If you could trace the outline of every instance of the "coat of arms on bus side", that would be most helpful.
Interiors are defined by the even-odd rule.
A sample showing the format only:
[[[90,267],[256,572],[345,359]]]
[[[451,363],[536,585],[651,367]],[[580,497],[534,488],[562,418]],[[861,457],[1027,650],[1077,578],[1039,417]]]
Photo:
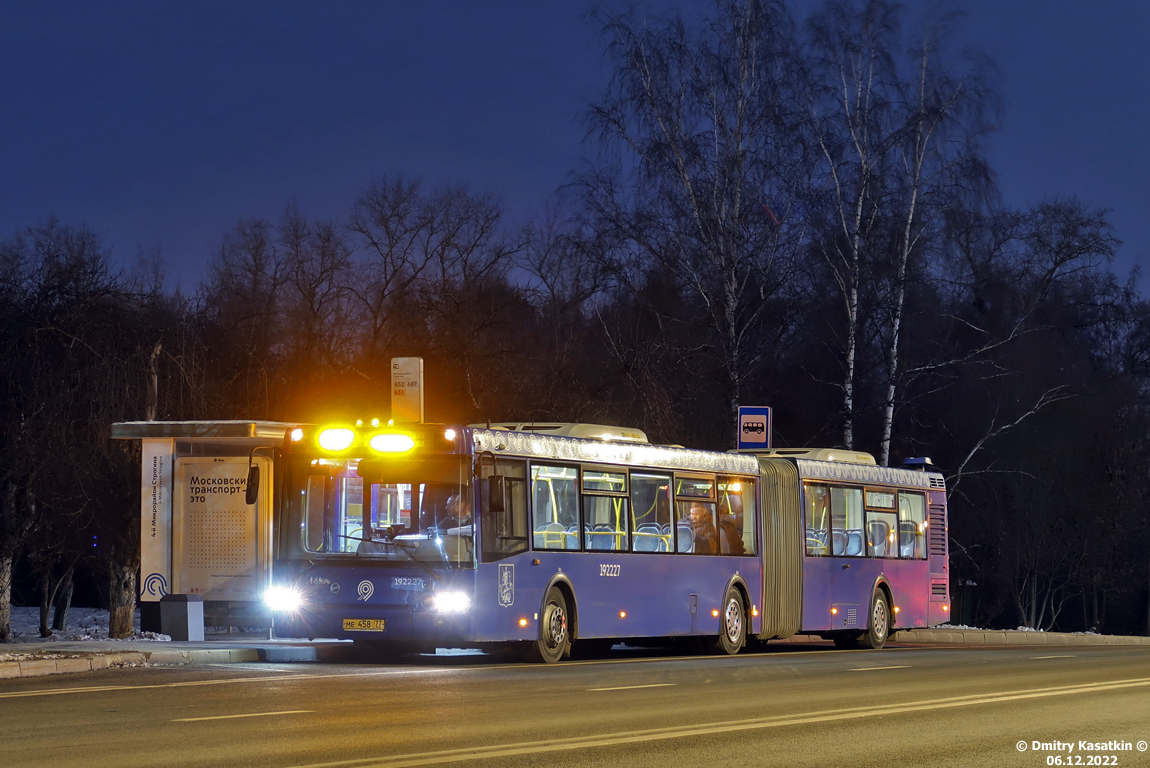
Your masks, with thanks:
[[[498,588],[499,592],[498,599],[499,605],[506,607],[513,605],[514,601],[514,564],[500,564],[498,571]]]

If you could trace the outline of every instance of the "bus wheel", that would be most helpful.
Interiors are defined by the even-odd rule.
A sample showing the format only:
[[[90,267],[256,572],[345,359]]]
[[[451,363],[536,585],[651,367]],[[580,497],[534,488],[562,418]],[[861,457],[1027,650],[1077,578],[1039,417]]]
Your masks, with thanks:
[[[890,627],[890,613],[888,603],[885,594],[881,589],[877,589],[872,599],[871,605],[869,627],[860,640],[860,645],[865,648],[880,649],[884,646],[888,636]]]
[[[723,602],[720,614],[720,625],[717,637],[710,638],[707,642],[708,649],[711,653],[719,655],[732,655],[737,654],[744,644],[746,632],[745,612],[741,596],[737,589],[732,587],[728,590]]]
[[[567,608],[565,598],[559,590],[553,588],[548,592],[539,626],[539,639],[531,643],[528,655],[530,660],[554,664],[570,653],[570,640]]]

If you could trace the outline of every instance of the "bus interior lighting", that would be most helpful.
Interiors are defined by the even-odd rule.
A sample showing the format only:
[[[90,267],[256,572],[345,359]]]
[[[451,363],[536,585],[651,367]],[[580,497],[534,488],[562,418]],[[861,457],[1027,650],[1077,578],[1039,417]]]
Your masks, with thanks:
[[[289,613],[297,611],[302,607],[302,596],[298,590],[289,587],[273,586],[267,589],[264,594],[264,603],[274,612]]]
[[[463,613],[470,609],[471,602],[470,598],[466,593],[459,591],[443,591],[432,594],[432,604],[435,610],[439,613]]]
[[[404,453],[412,450],[415,446],[415,440],[410,436],[405,434],[387,433],[381,433],[371,437],[369,443],[372,449],[380,453]]]
[[[303,430],[300,428],[294,428],[290,434],[290,438],[292,442],[300,442],[303,438]]]
[[[318,440],[319,446],[325,450],[332,451],[341,451],[345,450],[351,446],[355,439],[355,434],[353,430],[345,428],[330,428],[324,430],[319,433]]]

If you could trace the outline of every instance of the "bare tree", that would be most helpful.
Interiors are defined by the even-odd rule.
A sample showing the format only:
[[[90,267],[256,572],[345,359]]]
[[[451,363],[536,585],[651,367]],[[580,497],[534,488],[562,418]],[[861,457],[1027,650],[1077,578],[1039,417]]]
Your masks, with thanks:
[[[656,264],[697,299],[702,321],[712,332],[716,361],[723,377],[723,399],[731,426],[748,378],[767,351],[760,342],[764,321],[787,282],[804,222],[793,213],[804,172],[793,90],[797,82],[791,18],[783,3],[719,0],[712,15],[695,29],[676,14],[660,20],[631,14],[599,16],[614,66],[612,84],[590,113],[591,124],[605,151],[603,164],[581,180],[593,228],[621,243],[615,273],[635,295],[645,264]]]

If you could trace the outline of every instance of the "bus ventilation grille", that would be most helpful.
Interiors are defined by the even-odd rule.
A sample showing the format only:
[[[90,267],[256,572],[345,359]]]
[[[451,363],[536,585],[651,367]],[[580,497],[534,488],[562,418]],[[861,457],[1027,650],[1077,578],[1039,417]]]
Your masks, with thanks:
[[[931,509],[929,517],[929,547],[931,555],[946,555],[946,540],[945,515],[943,511],[939,509]]]
[[[857,626],[857,608],[848,608],[846,612],[845,626]]]
[[[947,583],[943,582],[939,582],[931,584],[931,592],[932,596],[940,596],[945,598],[947,594]]]
[[[930,488],[935,489],[945,489],[945,483],[944,479],[935,477],[930,477]]]

